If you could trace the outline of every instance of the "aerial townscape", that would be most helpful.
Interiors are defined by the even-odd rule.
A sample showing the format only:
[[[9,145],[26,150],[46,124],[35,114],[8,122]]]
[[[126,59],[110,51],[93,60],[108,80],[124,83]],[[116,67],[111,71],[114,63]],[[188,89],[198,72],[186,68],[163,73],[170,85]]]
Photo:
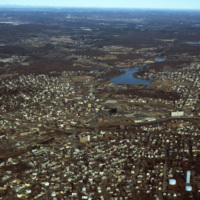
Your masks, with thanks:
[[[126,9],[122,10],[74,8],[67,9],[45,8],[19,8],[5,7],[0,9],[0,199],[5,200],[140,200],[148,199],[153,200],[179,200],[200,199],[200,23],[200,11],[170,11]]]

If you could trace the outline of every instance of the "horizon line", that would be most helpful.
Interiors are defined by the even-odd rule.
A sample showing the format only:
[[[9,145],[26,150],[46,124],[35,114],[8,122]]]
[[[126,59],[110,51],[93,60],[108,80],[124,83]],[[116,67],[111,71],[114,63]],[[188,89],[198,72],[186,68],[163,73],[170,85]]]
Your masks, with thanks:
[[[154,10],[183,10],[196,11],[200,11],[200,8],[195,8],[197,9],[193,8],[161,8],[163,7],[157,8],[155,8],[151,7],[153,8],[141,7],[93,7],[79,6],[81,7],[77,6],[56,6],[40,5],[42,6],[38,5],[9,5],[3,4],[5,5],[0,5],[0,9],[4,7],[16,7],[20,8],[19,7],[23,8],[27,7],[28,8],[55,8],[59,9],[63,8],[64,9],[69,8],[88,9],[129,9],[127,10],[133,9],[137,9]]]

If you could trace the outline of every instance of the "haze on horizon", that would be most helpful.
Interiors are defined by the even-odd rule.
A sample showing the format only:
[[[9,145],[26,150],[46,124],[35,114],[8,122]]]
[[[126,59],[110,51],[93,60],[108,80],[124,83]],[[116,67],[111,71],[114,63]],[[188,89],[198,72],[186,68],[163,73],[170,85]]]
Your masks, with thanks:
[[[165,9],[189,9],[200,10],[200,0],[165,0],[167,1],[159,0],[100,0],[102,1],[96,0],[84,0],[86,1],[78,0],[71,0],[73,1],[65,0],[56,0],[58,1],[50,0],[28,0],[30,1],[24,0],[1,0],[0,2],[0,6],[35,6],[44,7],[48,6],[49,7],[85,7],[90,8],[88,7],[99,8],[134,8]]]

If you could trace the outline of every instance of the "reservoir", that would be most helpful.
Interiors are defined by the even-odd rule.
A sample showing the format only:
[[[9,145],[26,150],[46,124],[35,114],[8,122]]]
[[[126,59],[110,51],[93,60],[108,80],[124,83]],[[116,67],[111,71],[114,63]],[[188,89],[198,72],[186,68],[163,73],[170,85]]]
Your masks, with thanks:
[[[135,68],[133,69],[127,68],[123,69],[120,69],[120,71],[125,71],[125,73],[121,75],[111,79],[112,82],[116,84],[120,84],[135,85],[150,85],[151,79],[149,80],[141,79],[133,77],[133,73],[134,73],[138,72],[140,68]]]

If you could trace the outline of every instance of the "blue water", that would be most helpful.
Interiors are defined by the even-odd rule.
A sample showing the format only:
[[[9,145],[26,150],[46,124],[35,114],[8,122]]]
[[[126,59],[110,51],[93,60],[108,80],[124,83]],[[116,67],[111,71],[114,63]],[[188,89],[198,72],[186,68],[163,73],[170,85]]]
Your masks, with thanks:
[[[135,69],[126,68],[124,69],[119,70],[121,71],[125,71],[125,73],[121,75],[111,79],[112,82],[116,84],[120,84],[135,85],[150,85],[150,83],[152,79],[149,80],[141,79],[133,77],[133,73],[139,72],[137,71],[141,68],[133,68]]]
[[[156,57],[154,60],[154,61],[159,62],[164,62],[165,60],[166,59]]]
[[[143,67],[147,65],[146,63],[142,64],[139,66]]]
[[[195,45],[196,44],[200,44],[200,41],[194,42],[189,41],[187,42],[186,43],[186,44]]]

